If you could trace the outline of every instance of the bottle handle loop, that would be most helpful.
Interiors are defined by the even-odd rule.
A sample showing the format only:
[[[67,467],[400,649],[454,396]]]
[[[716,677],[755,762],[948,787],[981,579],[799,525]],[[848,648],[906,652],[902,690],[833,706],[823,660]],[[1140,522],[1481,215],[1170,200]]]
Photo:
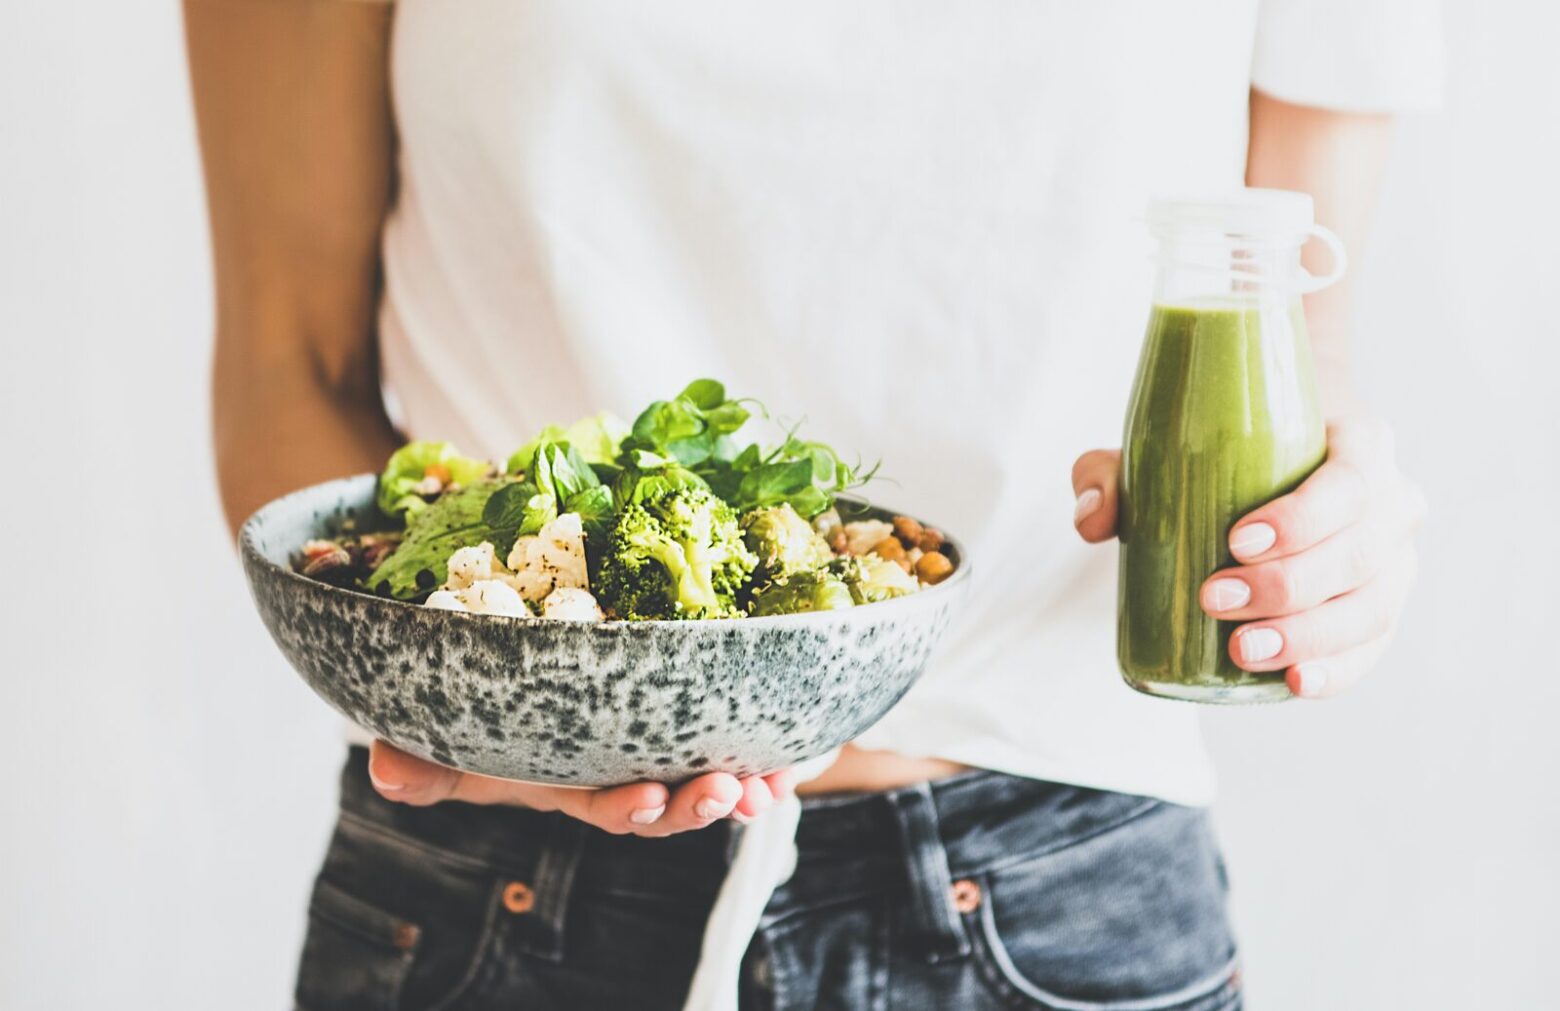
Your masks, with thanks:
[[[1303,277],[1298,290],[1303,294],[1310,294],[1327,288],[1341,279],[1347,269],[1348,259],[1345,247],[1341,239],[1331,230],[1319,224],[1313,224],[1308,230],[1307,234],[1323,242],[1331,253],[1332,267],[1328,273],[1318,276],[1302,270]]]

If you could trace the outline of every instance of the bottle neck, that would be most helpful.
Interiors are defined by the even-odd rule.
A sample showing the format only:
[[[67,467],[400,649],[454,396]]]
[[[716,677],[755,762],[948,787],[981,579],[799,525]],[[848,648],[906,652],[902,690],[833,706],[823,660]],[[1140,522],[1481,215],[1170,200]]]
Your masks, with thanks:
[[[1165,236],[1160,239],[1154,294],[1156,304],[1290,303],[1298,301],[1308,278],[1300,263],[1301,242],[1263,244],[1236,237],[1199,235],[1192,237]]]

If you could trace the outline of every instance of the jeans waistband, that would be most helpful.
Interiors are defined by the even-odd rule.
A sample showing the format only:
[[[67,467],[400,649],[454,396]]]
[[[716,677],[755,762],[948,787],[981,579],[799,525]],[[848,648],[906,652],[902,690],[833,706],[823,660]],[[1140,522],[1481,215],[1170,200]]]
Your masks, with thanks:
[[[723,822],[701,831],[654,839],[609,834],[554,812],[449,801],[421,808],[389,801],[377,794],[367,774],[367,749],[352,745],[340,781],[340,806],[345,816],[426,848],[432,858],[475,862],[528,879],[565,859],[576,866],[580,886],[615,892],[713,897],[728,867],[734,824]]]
[[[953,954],[960,944],[949,937],[946,904],[949,882],[1062,849],[1137,817],[1162,803],[1149,798],[1034,780],[988,771],[973,771],[936,781],[884,792],[806,796],[797,835],[799,872],[777,893],[770,912],[773,917],[869,890],[913,888],[920,924],[933,955]],[[455,859],[478,862],[528,878],[567,857],[579,887],[614,892],[712,898],[726,874],[736,826],[729,822],[663,839],[614,836],[550,812],[448,803],[419,808],[388,801],[378,795],[367,777],[367,749],[353,746],[341,778],[341,807],[349,817]]]

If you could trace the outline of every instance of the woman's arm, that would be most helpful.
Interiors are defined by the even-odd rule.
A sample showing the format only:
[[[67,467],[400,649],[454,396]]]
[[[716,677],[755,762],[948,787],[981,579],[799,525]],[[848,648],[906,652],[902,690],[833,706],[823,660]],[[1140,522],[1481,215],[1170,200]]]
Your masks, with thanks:
[[[379,391],[375,333],[379,270],[378,240],[393,190],[394,138],[387,81],[391,5],[300,0],[185,0],[187,43],[206,180],[216,286],[216,336],[213,415],[218,474],[227,519],[234,530],[254,508],[284,492],[328,478],[378,469],[399,442],[385,414]]]
[[[1327,698],[1355,685],[1378,662],[1391,637],[1418,567],[1412,536],[1426,507],[1418,489],[1397,471],[1389,426],[1360,413],[1351,373],[1350,320],[1352,282],[1346,281],[1306,299],[1306,313],[1328,425],[1328,460],[1295,491],[1243,516],[1230,532],[1230,551],[1239,564],[1208,576],[1199,601],[1210,616],[1242,623],[1230,637],[1229,652],[1234,663],[1253,672],[1283,671],[1292,693],[1305,698]],[[1391,130],[1389,118],[1295,106],[1252,92],[1247,184],[1311,193],[1319,220],[1337,232],[1352,252],[1359,252],[1380,185]],[[1115,536],[1119,451],[1094,450],[1078,458],[1071,477],[1079,505],[1074,522],[1084,539],[1095,543]],[[1313,270],[1324,272],[1331,265],[1307,260]]]
[[[234,530],[256,506],[286,491],[327,478],[378,469],[397,443],[379,393],[375,326],[379,284],[379,236],[393,193],[394,131],[387,89],[391,5],[320,0],[185,0],[189,55],[207,184],[217,289],[217,342],[214,372],[215,439],[223,505]],[[375,785],[387,798],[419,806],[449,800],[559,810],[610,832],[660,836],[702,827],[728,815],[742,819],[756,815],[793,788],[789,772],[739,780],[725,773],[708,773],[676,788],[648,782],[595,791],[539,787],[455,772],[376,742],[369,765]]]
[[[1253,90],[1250,99],[1250,128],[1246,174],[1247,186],[1304,191],[1314,198],[1317,220],[1337,233],[1352,254],[1364,247],[1370,218],[1379,193],[1392,135],[1392,118],[1384,114],[1346,113],[1290,104]],[[1358,407],[1352,374],[1351,315],[1355,283],[1352,271],[1335,285],[1306,297],[1306,316],[1323,399],[1329,417],[1352,412]],[[1304,252],[1307,267],[1318,274],[1328,271],[1327,251],[1314,242]]]

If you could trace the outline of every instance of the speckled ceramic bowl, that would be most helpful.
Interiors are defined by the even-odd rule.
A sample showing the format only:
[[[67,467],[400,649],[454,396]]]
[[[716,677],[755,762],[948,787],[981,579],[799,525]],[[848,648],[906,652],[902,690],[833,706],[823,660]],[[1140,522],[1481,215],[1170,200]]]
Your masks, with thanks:
[[[599,787],[646,778],[674,782],[711,769],[749,775],[791,765],[849,741],[877,721],[918,679],[968,580],[956,541],[946,549],[959,568],[945,582],[907,597],[843,610],[734,620],[579,623],[470,614],[433,609],[329,586],[293,572],[290,561],[309,538],[333,536],[351,516],[366,530],[377,522],[372,475],[319,484],[272,502],[248,520],[239,535],[243,565],[263,621],[283,654],[320,696],[357,724],[412,753],[462,770],[535,782]]]

